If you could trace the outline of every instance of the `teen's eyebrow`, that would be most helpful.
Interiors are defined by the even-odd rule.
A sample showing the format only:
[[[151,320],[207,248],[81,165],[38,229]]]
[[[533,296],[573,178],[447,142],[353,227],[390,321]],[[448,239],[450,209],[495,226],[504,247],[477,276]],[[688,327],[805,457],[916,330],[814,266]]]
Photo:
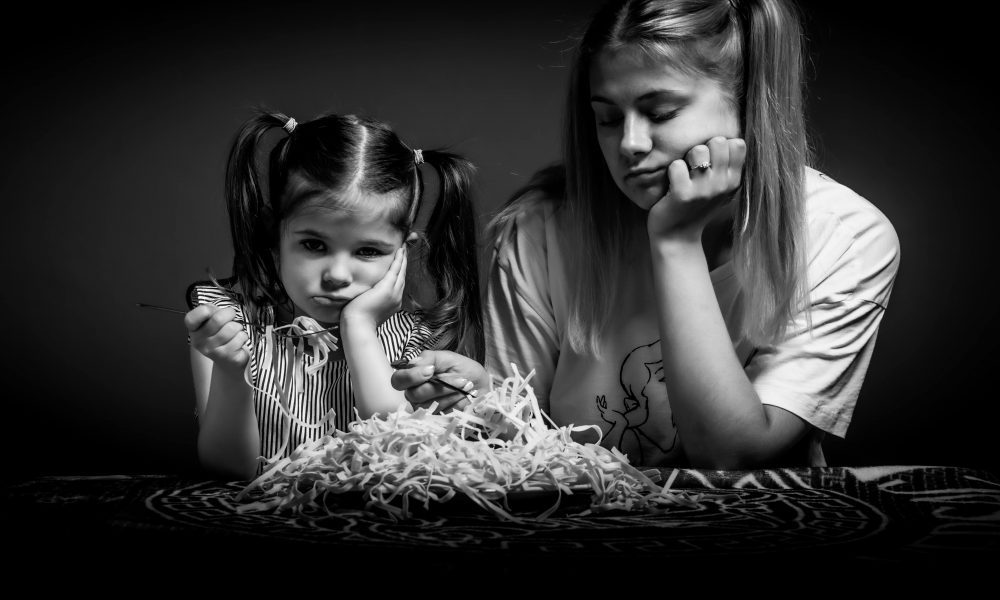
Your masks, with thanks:
[[[652,90],[641,95],[634,100],[637,102],[643,102],[651,100],[680,102],[686,99],[685,95],[677,91],[664,89]],[[593,95],[589,98],[591,102],[610,104],[615,104],[615,102],[600,95]]]

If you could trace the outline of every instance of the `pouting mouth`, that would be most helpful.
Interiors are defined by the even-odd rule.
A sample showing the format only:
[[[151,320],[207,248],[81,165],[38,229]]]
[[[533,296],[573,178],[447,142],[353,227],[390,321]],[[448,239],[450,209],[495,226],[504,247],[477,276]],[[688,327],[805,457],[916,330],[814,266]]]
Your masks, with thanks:
[[[323,306],[337,306],[345,304],[349,301],[349,299],[341,298],[337,298],[325,296],[313,296],[312,300],[316,303]]]

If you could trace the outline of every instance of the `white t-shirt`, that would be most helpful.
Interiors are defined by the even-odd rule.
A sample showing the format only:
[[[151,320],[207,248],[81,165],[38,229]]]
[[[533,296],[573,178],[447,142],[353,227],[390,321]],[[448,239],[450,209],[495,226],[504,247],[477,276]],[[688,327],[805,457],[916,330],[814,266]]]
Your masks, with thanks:
[[[670,466],[687,464],[672,417],[663,377],[658,321],[648,253],[635,259],[632,277],[625,277],[598,357],[573,351],[566,334],[572,288],[568,285],[566,264],[577,258],[561,239],[561,217],[550,202],[529,203],[507,232],[501,232],[491,260],[485,311],[487,369],[496,377],[510,376],[512,362],[523,376],[534,369],[530,383],[542,409],[560,426],[597,424],[602,430],[602,445],[619,447],[636,466]],[[843,437],[848,429],[899,265],[899,242],[892,224],[875,206],[848,188],[810,168],[806,177],[807,254],[812,326],[810,331],[801,317],[789,326],[786,339],[772,347],[756,348],[738,336],[740,291],[731,261],[710,272],[720,308],[738,356],[762,402],[792,412],[814,427],[811,433],[789,460],[799,465],[826,466],[821,444],[824,432]],[[595,431],[580,434],[579,441],[596,441]]]

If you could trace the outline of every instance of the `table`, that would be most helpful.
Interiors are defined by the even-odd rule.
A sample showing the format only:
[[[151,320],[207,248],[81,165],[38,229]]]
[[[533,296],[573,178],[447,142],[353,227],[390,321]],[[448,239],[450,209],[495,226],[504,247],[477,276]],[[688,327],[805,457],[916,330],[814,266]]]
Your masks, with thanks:
[[[432,572],[458,577],[488,572],[510,578],[529,568],[586,575],[589,570],[612,575],[649,569],[677,575],[692,567],[772,574],[798,569],[826,570],[844,567],[852,572],[909,573],[929,568],[967,575],[990,574],[1000,563],[1000,479],[993,472],[953,466],[890,466],[839,467],[730,471],[659,469],[663,484],[698,501],[660,514],[618,511],[573,517],[589,504],[585,495],[565,496],[558,510],[542,521],[529,518],[556,498],[551,495],[534,496],[512,506],[526,518],[520,522],[504,521],[467,501],[451,500],[399,522],[364,510],[357,498],[337,498],[331,511],[300,515],[281,513],[237,513],[234,497],[246,483],[208,480],[170,474],[42,477],[11,483],[4,492],[4,525],[8,547],[17,548],[26,565],[50,555],[54,549],[73,553],[84,564],[88,555],[165,559],[180,556],[196,561],[219,555],[266,564],[269,557],[294,557],[303,565],[351,564],[351,574],[383,578],[387,562],[399,575]]]

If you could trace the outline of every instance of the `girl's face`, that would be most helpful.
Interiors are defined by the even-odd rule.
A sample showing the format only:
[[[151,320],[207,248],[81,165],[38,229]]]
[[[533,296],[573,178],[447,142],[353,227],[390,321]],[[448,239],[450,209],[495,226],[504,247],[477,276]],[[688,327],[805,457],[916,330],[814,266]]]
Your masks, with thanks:
[[[403,244],[403,233],[386,219],[384,210],[365,208],[383,206],[395,201],[389,196],[365,195],[354,210],[331,209],[317,204],[305,205],[284,221],[281,228],[279,248],[279,274],[284,288],[297,310],[326,326],[338,323],[344,304],[370,289],[385,275],[393,261],[394,253]]]
[[[642,209],[649,209],[668,192],[667,167],[672,161],[683,158],[692,147],[705,143],[713,136],[740,137],[739,118],[724,91],[714,79],[689,75],[626,48],[617,52],[600,52],[590,71],[591,101],[600,148],[615,183],[628,198]]]

